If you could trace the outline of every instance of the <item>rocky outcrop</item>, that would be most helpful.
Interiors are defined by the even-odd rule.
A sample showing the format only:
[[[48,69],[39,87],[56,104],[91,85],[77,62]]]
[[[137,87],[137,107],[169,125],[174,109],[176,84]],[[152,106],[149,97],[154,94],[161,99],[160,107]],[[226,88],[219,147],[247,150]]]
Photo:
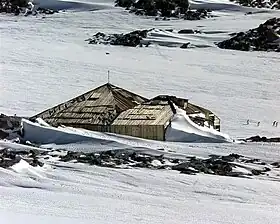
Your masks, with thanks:
[[[147,37],[147,34],[149,30],[138,30],[125,34],[107,34],[99,32],[92,36],[93,37],[86,40],[90,44],[103,44],[118,45],[127,46],[131,47],[142,46],[142,42],[143,38]]]
[[[0,12],[10,13],[14,13],[15,15],[19,15],[22,10],[22,8],[27,7],[28,0],[0,0]]]
[[[19,160],[24,160],[32,166],[42,166],[46,163],[55,165],[51,161],[74,163],[80,163],[104,167],[120,169],[134,168],[159,169],[164,169],[175,170],[183,174],[194,175],[200,173],[215,175],[239,177],[247,177],[259,175],[269,175],[269,172],[273,169],[275,173],[280,166],[279,161],[268,164],[258,159],[249,158],[236,154],[222,155],[224,156],[214,155],[209,155],[209,158],[204,159],[195,157],[177,158],[176,157],[172,158],[169,154],[161,154],[153,155],[139,151],[123,149],[87,153],[61,150],[39,150],[34,149],[25,151],[13,150],[5,148],[5,149],[0,150],[0,167],[4,168],[8,168],[21,161]]]
[[[36,9],[32,1],[26,0],[0,0],[0,12],[11,13],[12,13],[15,15],[19,15],[21,14],[25,16],[31,15],[44,14],[51,14],[58,13],[58,11],[57,10],[42,8],[40,7]]]
[[[245,141],[250,142],[280,142],[280,137],[269,138],[265,137],[255,136],[251,136],[253,137],[250,137],[246,139],[245,140]]]
[[[38,160],[37,156],[40,154],[34,150],[26,151],[22,151],[16,150],[14,151],[10,149],[3,149],[1,150],[0,151],[0,167],[4,168],[8,168],[20,162],[21,159],[25,160],[27,162],[32,166],[43,166],[44,164]]]
[[[210,11],[205,9],[193,10],[189,9],[190,5],[188,0],[115,0],[116,6],[126,8],[129,12],[134,13],[137,15],[154,16],[158,16],[166,18],[167,17],[183,18],[187,20],[198,20],[206,18],[211,16]]]
[[[21,118],[16,116],[7,116],[3,114],[0,114],[0,139],[3,139],[11,137],[12,138],[16,138],[16,136],[20,135],[21,131]]]
[[[280,18],[273,18],[266,21],[265,23],[261,24],[258,28],[252,29],[246,32],[242,32],[238,33],[230,39],[217,43],[217,46],[224,49],[229,49],[245,51],[273,51],[280,52]]]
[[[231,1],[239,4],[243,6],[245,6],[257,8],[267,8],[276,9],[280,9],[280,0],[229,0]]]
[[[68,152],[64,155],[59,156],[62,162],[73,162],[86,163],[92,165],[115,168],[131,168],[133,167],[159,169],[170,169],[180,171],[180,173],[193,175],[198,173],[202,173],[216,175],[240,177],[258,175],[266,174],[271,169],[266,166],[266,163],[260,163],[264,166],[259,169],[251,169],[245,174],[234,169],[247,163],[260,164],[259,159],[250,159],[237,154],[231,154],[226,156],[210,155],[208,159],[202,159],[193,157],[183,160],[165,157],[164,154],[156,156],[130,150],[111,150],[109,151],[91,153],[73,152]],[[274,166],[277,167],[279,164],[275,162]]]

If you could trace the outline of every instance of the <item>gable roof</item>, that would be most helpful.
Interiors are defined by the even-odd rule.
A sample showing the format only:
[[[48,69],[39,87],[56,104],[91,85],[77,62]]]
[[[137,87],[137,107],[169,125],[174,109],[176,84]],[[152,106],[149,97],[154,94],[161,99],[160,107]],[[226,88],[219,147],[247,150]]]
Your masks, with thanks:
[[[107,125],[111,124],[117,115],[123,111],[132,108],[137,105],[147,100],[147,99],[143,97],[108,83],[105,84],[72,99],[68,101],[46,110],[32,117],[33,119],[39,117],[43,119],[48,123],[55,126],[60,124],[67,125]]]

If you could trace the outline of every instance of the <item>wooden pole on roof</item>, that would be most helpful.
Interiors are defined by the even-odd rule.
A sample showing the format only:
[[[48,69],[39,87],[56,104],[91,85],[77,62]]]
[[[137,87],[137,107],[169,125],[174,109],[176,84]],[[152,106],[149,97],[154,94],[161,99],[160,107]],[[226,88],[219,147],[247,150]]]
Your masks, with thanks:
[[[110,71],[108,69],[108,83],[110,83]]]

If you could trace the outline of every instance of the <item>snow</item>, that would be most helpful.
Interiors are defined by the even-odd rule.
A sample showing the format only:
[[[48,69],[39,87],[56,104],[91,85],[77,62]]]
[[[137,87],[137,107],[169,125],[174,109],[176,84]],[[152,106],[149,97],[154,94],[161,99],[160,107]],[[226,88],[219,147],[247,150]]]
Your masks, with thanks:
[[[254,28],[268,19],[279,15],[279,11],[246,8],[225,0],[198,1],[192,0],[192,7],[210,7],[217,10],[212,12],[219,17],[198,21],[156,21],[152,18],[138,17],[119,8],[113,8],[113,0],[73,0],[69,1],[39,0],[43,7],[54,5],[59,9],[67,11],[53,15],[20,17],[0,14],[1,41],[0,46],[0,113],[30,116],[107,82],[107,70],[110,70],[112,83],[147,97],[153,97],[159,94],[170,94],[189,99],[194,103],[210,109],[221,118],[222,133],[228,133],[232,138],[245,137],[258,134],[271,137],[280,135],[280,126],[272,127],[273,120],[280,121],[279,113],[280,109],[279,75],[280,59],[279,53],[265,52],[243,52],[217,49],[214,42],[229,38],[228,34]],[[279,178],[262,177],[255,179],[213,176],[200,174],[191,176],[168,170],[128,169],[113,169],[70,163],[64,163],[50,159],[46,167],[29,167],[22,161],[11,169],[0,168],[0,223],[41,223],[179,223],[276,223],[280,218],[279,172],[273,171],[271,175]],[[112,149],[135,149],[156,154],[182,158],[188,156],[206,157],[210,154],[226,155],[235,153],[269,162],[279,161],[280,155],[279,144],[196,143],[160,142],[69,128],[54,130],[49,127],[32,126],[34,132],[27,132],[29,139],[43,141],[45,150],[60,149],[89,152]],[[98,32],[117,33],[150,28],[156,28],[148,38],[153,39],[154,44],[146,48],[128,48],[117,46],[89,45],[84,40]],[[31,150],[38,148],[0,140],[0,149],[7,148]],[[191,41],[192,49],[182,49],[175,47],[167,47],[168,43],[179,44]],[[177,34],[180,29],[197,29],[203,31],[199,34]],[[240,167],[236,170],[244,172],[250,167]],[[40,136],[36,130],[45,131]],[[250,10],[253,14],[245,15]],[[250,125],[245,125],[248,118]],[[173,32],[165,31],[173,28]]]
[[[172,119],[170,125],[167,129],[165,139],[166,137],[166,141],[190,142],[225,142],[233,142],[233,140],[227,135],[210,128],[204,126],[204,127],[200,126],[192,121],[188,116],[184,110],[179,108],[175,105],[174,106],[176,109],[176,113]]]
[[[19,223],[21,218],[28,218],[28,223],[48,223],[56,221],[64,223],[173,223],[176,219],[176,223],[241,223],[246,219],[246,223],[273,223],[280,218],[279,213],[279,182],[268,182],[260,180],[239,179],[201,175],[193,176],[186,176],[170,171],[158,171],[138,169],[134,170],[118,170],[93,167],[85,167],[78,164],[73,164],[66,167],[58,167],[46,173],[47,179],[31,180],[27,177],[15,176],[13,180],[6,180],[1,174],[1,183],[12,183],[12,187],[1,187],[0,216],[1,224],[9,219],[9,223]],[[29,187],[15,187],[18,183],[23,184],[25,180]]]

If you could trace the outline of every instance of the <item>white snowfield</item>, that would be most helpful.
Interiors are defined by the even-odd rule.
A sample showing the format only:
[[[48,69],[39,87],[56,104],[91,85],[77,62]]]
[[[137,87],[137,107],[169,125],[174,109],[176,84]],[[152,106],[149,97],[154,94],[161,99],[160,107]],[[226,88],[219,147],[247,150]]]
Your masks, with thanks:
[[[280,121],[280,72],[280,53],[264,52],[242,52],[218,49],[213,42],[228,39],[230,33],[248,30],[273,17],[279,17],[279,11],[245,8],[226,0],[191,0],[192,6],[211,8],[217,17],[198,21],[173,20],[167,21],[156,21],[152,18],[140,17],[129,13],[123,9],[114,7],[113,0],[73,0],[69,1],[47,0],[33,0],[34,4],[40,3],[44,7],[53,6],[62,12],[57,14],[42,16],[15,17],[10,15],[0,14],[0,113],[30,116],[107,82],[107,70],[110,70],[110,80],[114,84],[148,97],[153,97],[159,94],[171,94],[186,98],[197,104],[210,109],[221,118],[222,133],[227,133],[232,138],[247,137],[258,134],[271,137],[280,135],[280,126],[272,127],[272,121]],[[19,224],[55,223],[68,224],[147,223],[171,224],[175,223],[190,224],[218,224],[222,223],[235,224],[245,223],[254,224],[274,224],[280,221],[280,195],[279,168],[269,172],[269,176],[261,176],[251,179],[198,174],[193,176],[179,173],[171,170],[129,169],[117,169],[105,168],[83,164],[59,162],[53,157],[42,167],[32,167],[23,160],[8,169],[0,168],[0,223]],[[135,149],[159,155],[163,153],[172,157],[182,158],[188,156],[206,157],[211,154],[224,155],[235,153],[269,162],[280,161],[279,144],[197,143],[160,142],[70,128],[53,129],[41,121],[40,125],[24,122],[30,129],[25,134],[27,139],[44,144],[39,148],[0,140],[0,149],[11,148],[18,150],[37,149],[41,150],[60,149],[89,152],[113,149]],[[88,45],[85,39],[98,32],[113,33],[129,32],[138,29],[150,29],[155,28],[147,37],[153,44],[146,48],[129,48],[118,46]],[[204,131],[193,125],[180,113],[175,118],[172,127],[178,137],[186,127],[200,133]],[[180,29],[195,29],[203,32],[194,34],[177,34]],[[190,42],[191,49],[179,49],[179,44]],[[208,133],[205,137],[212,137],[218,133]],[[219,134],[221,139],[229,137]],[[250,168],[239,168],[245,172]],[[244,14],[253,11],[251,15]]]
[[[279,182],[221,177],[201,175],[193,176],[182,175],[172,171],[134,170],[108,169],[75,164],[64,166],[57,165],[54,170],[47,166],[40,168],[30,167],[24,161],[8,170],[0,169],[0,189],[0,223],[40,223],[44,224],[55,223],[87,224],[98,223],[106,224],[113,223],[194,223],[198,224],[211,223],[268,223],[275,224],[280,217],[279,208],[280,195],[279,190]]]

